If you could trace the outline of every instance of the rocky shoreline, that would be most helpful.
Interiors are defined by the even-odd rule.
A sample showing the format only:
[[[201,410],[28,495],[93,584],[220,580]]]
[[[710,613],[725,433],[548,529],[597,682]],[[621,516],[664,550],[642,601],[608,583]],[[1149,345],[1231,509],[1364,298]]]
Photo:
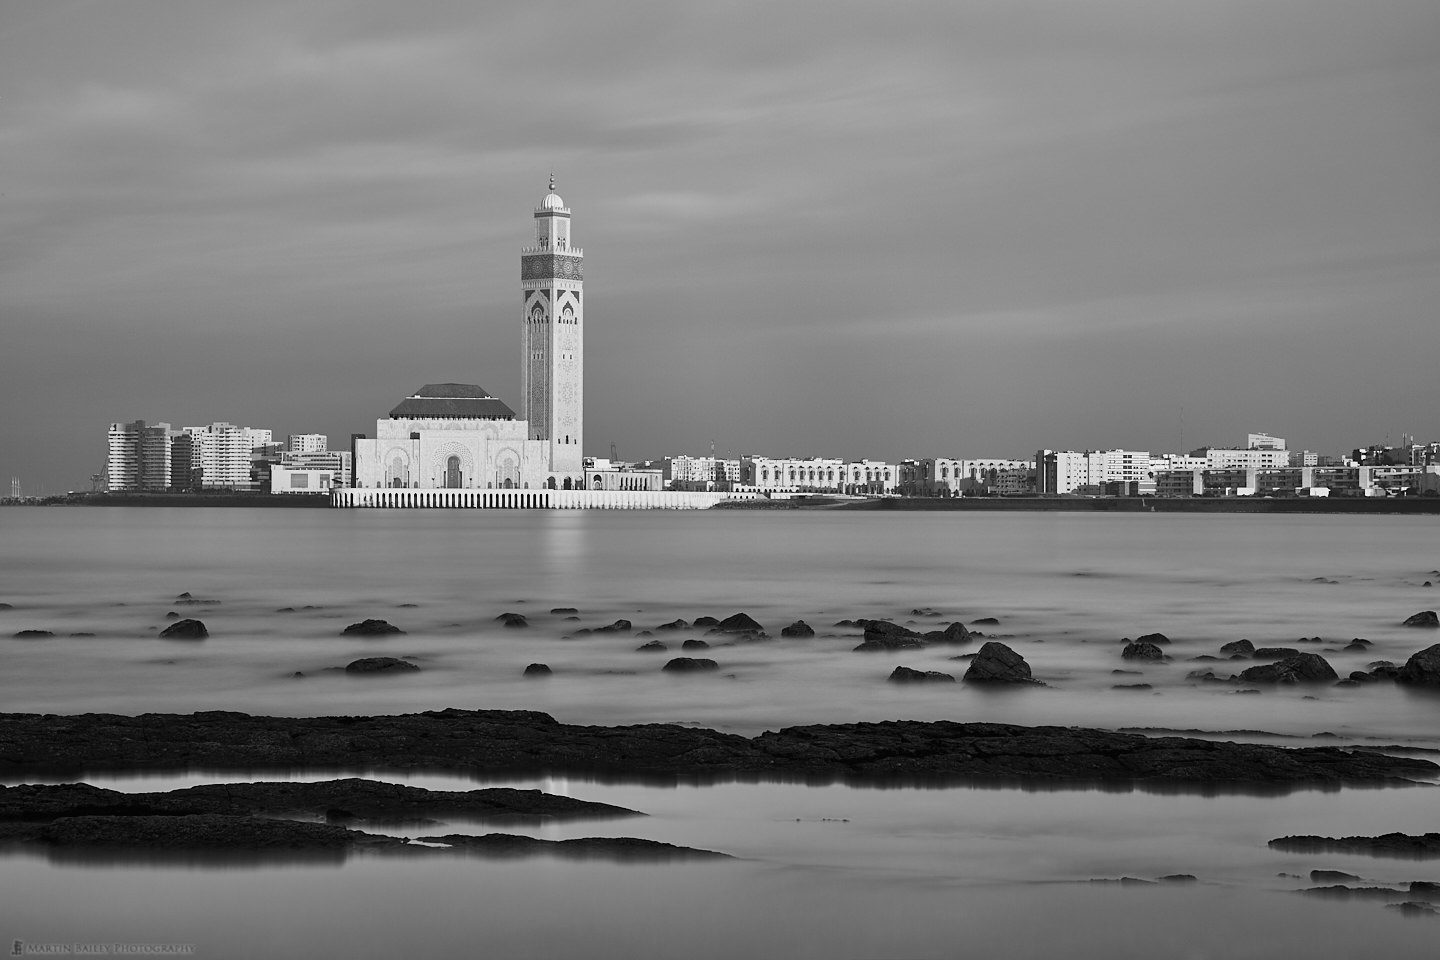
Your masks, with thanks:
[[[1436,778],[1440,766],[1428,760],[1332,746],[1285,747],[1174,736],[1148,736],[1087,728],[980,723],[897,721],[789,727],[752,737],[668,724],[606,727],[563,724],[544,712],[448,709],[390,716],[272,717],[217,711],[191,714],[83,715],[0,714],[0,780],[18,782],[28,776],[199,769],[216,771],[380,769],[443,772],[474,776],[565,774],[666,782],[764,778],[877,785],[902,783],[1084,784],[1251,789],[1411,784]]]

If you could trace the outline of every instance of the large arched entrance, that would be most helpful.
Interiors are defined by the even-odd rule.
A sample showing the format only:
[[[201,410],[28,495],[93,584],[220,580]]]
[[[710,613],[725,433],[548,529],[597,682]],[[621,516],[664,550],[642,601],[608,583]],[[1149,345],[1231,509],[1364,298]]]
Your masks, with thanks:
[[[449,489],[460,489],[463,485],[463,478],[460,457],[453,455],[447,458],[444,481],[444,486]]]

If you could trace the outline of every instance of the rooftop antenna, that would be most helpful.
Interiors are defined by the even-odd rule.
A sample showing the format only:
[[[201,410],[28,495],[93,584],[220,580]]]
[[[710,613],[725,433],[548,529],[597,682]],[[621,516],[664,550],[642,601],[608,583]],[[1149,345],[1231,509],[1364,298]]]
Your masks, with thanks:
[[[1183,455],[1187,453],[1184,442],[1184,428],[1183,405],[1179,407],[1179,441],[1180,449],[1178,452]]]

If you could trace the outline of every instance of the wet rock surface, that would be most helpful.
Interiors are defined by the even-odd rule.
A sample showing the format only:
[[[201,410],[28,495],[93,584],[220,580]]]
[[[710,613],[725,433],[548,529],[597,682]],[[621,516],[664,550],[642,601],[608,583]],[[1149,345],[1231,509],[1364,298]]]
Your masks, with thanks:
[[[382,619],[367,619],[363,621],[351,624],[343,629],[342,635],[369,636],[379,636],[395,634],[402,634],[406,632]]]
[[[729,859],[729,855],[713,851],[684,847],[652,840],[622,837],[598,837],[561,840],[547,840],[512,834],[495,833],[482,835],[450,834],[418,838],[423,842],[447,844],[465,851],[496,857],[517,857],[541,855],[557,856],[569,859],[594,859],[655,861],[713,859]]]
[[[80,783],[0,787],[0,821],[37,821],[79,816],[179,816],[185,815],[268,816],[324,816],[329,818],[395,821],[427,820],[436,817],[460,817],[479,820],[526,820],[549,821],[602,817],[615,818],[642,815],[626,808],[523,789],[489,788],[461,791],[431,790],[358,777],[316,782],[266,782],[211,784],[160,792],[126,793]]]
[[[1166,659],[1166,656],[1160,647],[1150,642],[1142,641],[1138,641],[1127,644],[1123,649],[1121,655],[1124,660],[1162,661]]]
[[[1433,628],[1440,627],[1440,617],[1436,611],[1429,610],[1417,613],[1407,618],[1403,623],[1404,626],[1410,627]]]
[[[418,666],[402,659],[390,657],[373,657],[357,659],[348,664],[345,668],[346,673],[361,674],[401,673],[420,670]]]
[[[718,663],[712,659],[704,658],[676,657],[667,662],[662,669],[664,672],[681,673],[706,672],[718,669]]]
[[[195,619],[180,619],[166,627],[159,635],[161,638],[184,639],[203,639],[209,636],[208,629],[202,621]]]
[[[1399,682],[1414,685],[1432,687],[1440,687],[1440,644],[1436,644],[1412,655],[1393,677]]]
[[[1006,645],[997,641],[986,641],[974,656],[963,678],[966,683],[997,684],[1035,684],[1029,665],[1022,656]]]
[[[792,638],[804,638],[813,637],[815,633],[814,629],[807,624],[804,620],[798,620],[788,626],[781,629],[781,637]]]
[[[1248,785],[1390,783],[1434,777],[1440,768],[1430,761],[1322,746],[1284,747],[1051,726],[1029,727],[1009,724],[902,721],[789,727],[750,738],[701,728],[664,724],[606,727],[562,724],[540,711],[447,710],[391,716],[268,717],[218,711],[191,714],[85,715],[0,714],[0,779],[21,780],[27,772],[133,771],[196,768],[221,770],[353,768],[356,763],[405,770],[457,771],[469,774],[600,773],[641,778],[756,775],[809,777],[814,775],[859,782],[887,782],[897,779],[1002,780],[1054,782],[1151,782]]]
[[[1288,836],[1270,840],[1268,845],[1274,849],[1294,853],[1362,854],[1371,856],[1416,859],[1440,858],[1440,833],[1426,833],[1422,835],[1409,835],[1396,832],[1375,836],[1352,836],[1336,838],[1310,835]]]
[[[1335,671],[1324,658],[1316,654],[1305,653],[1291,656],[1273,663],[1248,668],[1240,673],[1239,678],[1242,682],[1273,684],[1289,684],[1334,681],[1339,679]]]
[[[887,679],[891,682],[905,683],[942,682],[954,683],[955,679],[953,675],[938,671],[922,671],[903,666],[897,666]]]
[[[553,673],[551,669],[547,664],[541,663],[532,663],[527,665],[523,672],[523,676],[532,677],[544,677],[549,676]]]

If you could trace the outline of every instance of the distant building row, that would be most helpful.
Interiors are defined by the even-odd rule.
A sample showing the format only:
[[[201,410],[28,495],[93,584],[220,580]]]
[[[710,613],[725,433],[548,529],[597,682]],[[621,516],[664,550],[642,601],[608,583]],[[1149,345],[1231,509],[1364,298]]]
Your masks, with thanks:
[[[351,470],[350,453],[328,450],[328,438],[321,434],[292,434],[285,444],[275,443],[270,429],[243,427],[224,422],[177,429],[164,422],[149,424],[142,420],[110,424],[107,436],[107,488],[113,492],[169,492],[211,490],[293,492],[325,492],[335,483],[348,484]]]

